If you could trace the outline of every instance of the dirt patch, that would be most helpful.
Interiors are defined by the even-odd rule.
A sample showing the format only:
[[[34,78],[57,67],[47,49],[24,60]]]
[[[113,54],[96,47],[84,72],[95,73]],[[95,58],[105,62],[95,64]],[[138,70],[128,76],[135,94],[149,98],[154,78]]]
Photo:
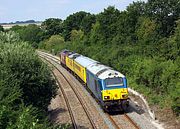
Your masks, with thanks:
[[[164,128],[167,129],[180,129],[180,122],[176,117],[171,109],[167,109],[166,107],[166,109],[162,109],[157,106],[151,106],[151,109],[155,111],[156,117],[160,122],[164,123]]]
[[[174,115],[172,110],[167,108],[165,109],[161,109],[159,106],[155,105],[149,105],[149,106],[151,110],[152,113],[153,111],[153,116],[149,114],[147,106],[142,99],[138,96],[131,93],[129,93],[129,94],[131,101],[133,101],[137,106],[138,107],[144,110],[146,116],[151,119],[158,120],[161,124],[162,122],[163,128],[168,129],[180,129],[180,122],[178,118]]]

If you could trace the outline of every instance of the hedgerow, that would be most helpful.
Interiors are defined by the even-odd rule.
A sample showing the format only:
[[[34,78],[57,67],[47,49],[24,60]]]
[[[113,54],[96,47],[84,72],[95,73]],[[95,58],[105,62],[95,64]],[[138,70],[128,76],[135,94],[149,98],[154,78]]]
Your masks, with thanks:
[[[34,49],[28,44],[19,40],[18,35],[12,32],[8,33],[0,33],[0,92],[0,128],[4,129],[5,128],[13,129],[18,128],[22,129],[27,128],[37,129],[42,128],[54,128],[50,123],[46,117],[47,115],[47,109],[49,104],[51,100],[56,94],[57,86],[54,80],[51,75],[50,70],[47,65],[40,60]]]

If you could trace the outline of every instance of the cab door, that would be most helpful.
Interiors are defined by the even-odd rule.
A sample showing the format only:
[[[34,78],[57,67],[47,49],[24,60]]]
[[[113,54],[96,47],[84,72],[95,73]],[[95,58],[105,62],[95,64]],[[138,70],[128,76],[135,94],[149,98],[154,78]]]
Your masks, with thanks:
[[[95,90],[97,94],[98,99],[101,99],[102,98],[101,91],[101,82],[99,80],[95,80]]]

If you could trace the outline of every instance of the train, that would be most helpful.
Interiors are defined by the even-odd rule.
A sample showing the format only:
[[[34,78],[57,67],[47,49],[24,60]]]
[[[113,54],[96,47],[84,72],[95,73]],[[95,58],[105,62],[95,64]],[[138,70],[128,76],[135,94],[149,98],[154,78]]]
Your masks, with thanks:
[[[129,104],[127,80],[125,76],[119,72],[108,66],[104,65],[101,63],[88,57],[82,55],[65,49],[66,50],[62,50],[59,54],[60,60],[60,64],[72,73],[79,78],[79,79],[92,94],[106,112],[113,111],[126,111]]]

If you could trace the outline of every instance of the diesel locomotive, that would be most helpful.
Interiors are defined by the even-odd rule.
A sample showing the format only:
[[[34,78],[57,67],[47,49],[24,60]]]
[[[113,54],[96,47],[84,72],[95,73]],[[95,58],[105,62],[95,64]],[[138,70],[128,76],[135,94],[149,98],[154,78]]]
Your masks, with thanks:
[[[128,99],[128,90],[126,77],[124,75],[108,66],[104,65],[99,62],[84,56],[77,53],[72,52],[68,50],[64,50],[59,53],[60,61],[61,65],[69,70],[79,77],[80,79],[98,101],[105,111],[122,111],[126,110],[129,104]]]

